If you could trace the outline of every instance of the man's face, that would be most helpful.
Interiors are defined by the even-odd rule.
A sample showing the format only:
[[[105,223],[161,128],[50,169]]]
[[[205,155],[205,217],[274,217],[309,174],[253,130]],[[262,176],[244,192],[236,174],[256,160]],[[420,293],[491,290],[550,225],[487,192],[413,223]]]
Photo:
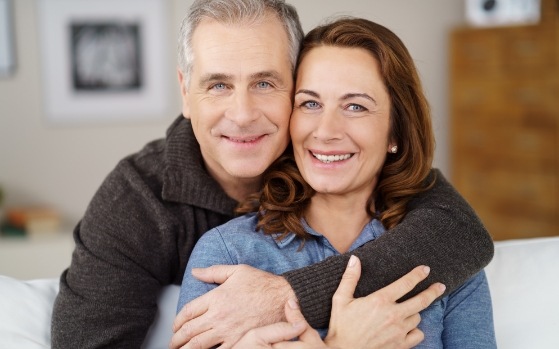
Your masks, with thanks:
[[[265,170],[285,149],[289,141],[289,120],[292,108],[292,92],[293,84],[287,35],[279,20],[270,15],[259,23],[227,25],[205,18],[195,30],[192,41],[194,58],[189,87],[184,85],[184,76],[179,72],[183,104],[183,115],[191,120],[195,135],[200,145],[202,154],[209,172],[223,186],[238,184],[240,180],[259,180]]]

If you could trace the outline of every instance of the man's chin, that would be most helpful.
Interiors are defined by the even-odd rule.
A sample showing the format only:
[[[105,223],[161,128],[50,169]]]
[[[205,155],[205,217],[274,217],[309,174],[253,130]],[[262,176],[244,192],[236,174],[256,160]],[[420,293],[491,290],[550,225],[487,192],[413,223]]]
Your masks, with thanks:
[[[240,179],[244,179],[248,180],[255,179],[260,179],[263,174],[267,168],[271,164],[265,163],[263,164],[256,161],[238,161],[233,165],[228,167],[227,170],[230,176]]]
[[[258,170],[252,171],[253,170],[241,169],[233,169],[229,171],[228,171],[230,176],[236,178],[240,180],[248,180],[246,181],[255,180],[260,180],[265,169],[261,170],[263,171]]]

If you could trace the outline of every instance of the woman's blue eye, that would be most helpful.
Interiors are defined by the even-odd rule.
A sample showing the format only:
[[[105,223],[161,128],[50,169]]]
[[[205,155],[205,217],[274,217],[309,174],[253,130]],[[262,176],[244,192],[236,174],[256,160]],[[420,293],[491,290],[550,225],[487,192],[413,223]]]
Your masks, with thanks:
[[[315,109],[319,107],[319,104],[317,102],[313,101],[307,101],[309,102],[305,102],[303,105],[307,108],[311,109]]]
[[[367,109],[365,108],[360,105],[355,104],[351,104],[348,106],[348,110],[353,111],[363,111]]]

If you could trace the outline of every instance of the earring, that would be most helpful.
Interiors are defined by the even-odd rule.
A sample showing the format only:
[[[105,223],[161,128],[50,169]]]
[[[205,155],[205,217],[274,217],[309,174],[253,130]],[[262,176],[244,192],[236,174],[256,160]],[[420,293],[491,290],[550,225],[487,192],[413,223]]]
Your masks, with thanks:
[[[390,148],[391,153],[397,153],[398,147],[399,146],[395,145]]]

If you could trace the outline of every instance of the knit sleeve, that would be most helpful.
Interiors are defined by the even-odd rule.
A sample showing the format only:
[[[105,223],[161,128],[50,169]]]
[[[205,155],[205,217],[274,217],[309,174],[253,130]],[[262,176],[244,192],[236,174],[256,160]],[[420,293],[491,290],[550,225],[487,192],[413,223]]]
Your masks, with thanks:
[[[431,269],[430,276],[403,298],[408,298],[425,289],[434,282],[442,282],[447,286],[445,295],[452,291],[486,266],[493,257],[494,247],[491,237],[474,211],[452,186],[446,180],[438,170],[432,170],[431,176],[436,176],[436,183],[432,189],[413,199],[408,206],[408,213],[399,225],[388,231],[379,238],[351,252],[360,258],[362,263],[362,273],[355,296],[360,298],[388,285],[419,265],[428,265]],[[304,315],[311,325],[316,328],[328,326],[331,309],[331,300],[347,264],[350,254],[344,255],[329,258],[317,264],[283,274],[294,290],[299,300]]]
[[[74,231],[75,247],[70,267],[63,274],[60,280],[60,291],[54,305],[51,331],[53,348],[98,348],[102,347],[139,348],[157,312],[156,298],[162,286],[172,280],[171,272],[178,265],[176,242],[176,233],[179,229],[177,220],[166,210],[157,194],[158,190],[150,187],[149,182],[124,160],[105,180],[93,198],[83,218]]]

